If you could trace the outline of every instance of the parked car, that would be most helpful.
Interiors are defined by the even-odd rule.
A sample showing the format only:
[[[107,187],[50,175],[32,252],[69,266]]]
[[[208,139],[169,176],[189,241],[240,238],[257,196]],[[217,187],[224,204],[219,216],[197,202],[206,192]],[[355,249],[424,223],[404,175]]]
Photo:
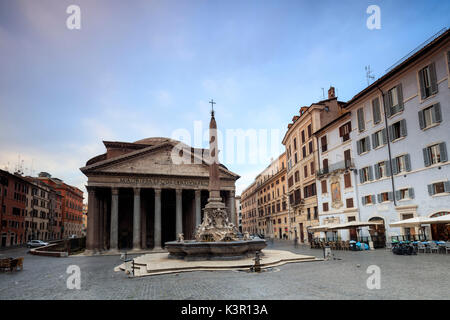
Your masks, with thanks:
[[[34,247],[38,247],[47,246],[49,243],[39,240],[32,240],[28,242],[27,245],[28,248]]]

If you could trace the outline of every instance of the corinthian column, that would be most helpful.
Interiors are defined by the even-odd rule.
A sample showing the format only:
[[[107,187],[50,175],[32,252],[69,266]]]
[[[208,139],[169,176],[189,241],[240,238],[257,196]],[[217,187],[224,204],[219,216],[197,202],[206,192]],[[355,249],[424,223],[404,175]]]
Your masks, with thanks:
[[[201,190],[195,190],[195,227],[196,227],[201,224]]]
[[[117,188],[112,188],[111,191],[112,196],[111,201],[111,215],[110,236],[110,250],[113,251],[118,251],[118,209],[119,193]]]
[[[141,244],[140,246],[141,240],[141,216],[140,195],[140,188],[134,188],[134,192],[133,223],[133,250],[137,250],[141,249]]]
[[[161,248],[161,189],[154,189],[155,195],[155,208],[154,213],[155,211],[154,224],[154,250],[160,250]]]
[[[175,240],[180,232],[181,234],[182,232],[182,189],[176,189],[176,235]]]
[[[87,253],[91,253],[92,254],[95,248],[95,232],[96,228],[95,223],[95,217],[97,214],[97,201],[95,188],[91,187],[86,187],[88,191],[88,215],[87,234],[86,245]]]

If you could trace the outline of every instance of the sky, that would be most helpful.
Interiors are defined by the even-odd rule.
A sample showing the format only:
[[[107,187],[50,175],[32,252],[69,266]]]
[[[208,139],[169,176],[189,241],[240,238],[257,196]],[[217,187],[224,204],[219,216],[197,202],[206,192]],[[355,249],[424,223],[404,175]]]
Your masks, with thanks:
[[[45,171],[84,191],[87,179],[79,169],[92,157],[105,152],[102,140],[131,142],[150,137],[176,137],[180,132],[189,133],[193,147],[208,147],[206,135],[194,140],[197,132],[205,133],[209,124],[210,98],[216,101],[215,114],[222,141],[226,145],[227,130],[255,130],[258,134],[258,150],[262,150],[255,161],[237,161],[240,152],[248,152],[249,148],[223,149],[222,161],[230,170],[242,176],[236,183],[238,195],[275,158],[284,150],[281,142],[288,124],[301,107],[321,100],[331,85],[335,87],[339,101],[347,101],[367,86],[365,66],[369,65],[376,79],[382,76],[390,66],[444,27],[450,27],[450,1],[435,0],[411,1],[356,1],[186,0],[145,1],[93,0],[0,0],[0,168],[14,171],[20,160],[24,174],[35,174]],[[71,4],[80,7],[81,29],[68,29],[66,21],[72,14],[65,11]],[[366,22],[372,13],[365,12],[370,5],[378,5],[381,13],[380,29],[368,29]],[[265,132],[270,138],[263,149]]]

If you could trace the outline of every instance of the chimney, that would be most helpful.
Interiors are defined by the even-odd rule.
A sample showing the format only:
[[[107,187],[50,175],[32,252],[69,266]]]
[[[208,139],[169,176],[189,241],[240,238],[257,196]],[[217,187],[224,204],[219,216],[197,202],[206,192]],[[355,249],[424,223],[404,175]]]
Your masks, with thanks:
[[[335,97],[335,88],[332,86],[331,86],[328,91],[328,99],[336,98]]]

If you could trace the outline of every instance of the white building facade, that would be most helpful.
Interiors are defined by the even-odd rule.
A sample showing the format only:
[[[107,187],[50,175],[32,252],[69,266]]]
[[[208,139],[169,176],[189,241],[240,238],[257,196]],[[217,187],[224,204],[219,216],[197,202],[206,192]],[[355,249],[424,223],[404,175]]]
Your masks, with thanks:
[[[372,232],[371,236],[384,236],[388,242],[394,236],[419,237],[424,231],[428,238],[439,239],[449,232],[445,225],[431,225],[422,230],[415,228],[391,228],[389,224],[397,221],[419,216],[432,217],[450,213],[450,164],[448,157],[450,142],[450,80],[449,75],[450,53],[450,32],[446,31],[361,92],[348,102],[346,109],[351,112],[352,129],[351,134],[351,148],[355,154],[354,163],[357,170],[357,178],[355,182],[357,199],[355,206],[359,207],[361,221],[383,221],[383,225]]]
[[[356,193],[357,184],[354,163],[354,155],[352,151],[352,130],[351,113],[347,112],[339,117],[334,121],[314,133],[317,139],[319,163],[319,169],[317,173],[317,182],[318,190],[317,195],[319,211],[319,217],[320,225],[337,224],[342,224],[353,221],[359,221],[358,203]],[[321,237],[329,239],[338,237],[339,240],[348,240],[356,238],[356,231],[347,229],[334,232],[321,233]]]

